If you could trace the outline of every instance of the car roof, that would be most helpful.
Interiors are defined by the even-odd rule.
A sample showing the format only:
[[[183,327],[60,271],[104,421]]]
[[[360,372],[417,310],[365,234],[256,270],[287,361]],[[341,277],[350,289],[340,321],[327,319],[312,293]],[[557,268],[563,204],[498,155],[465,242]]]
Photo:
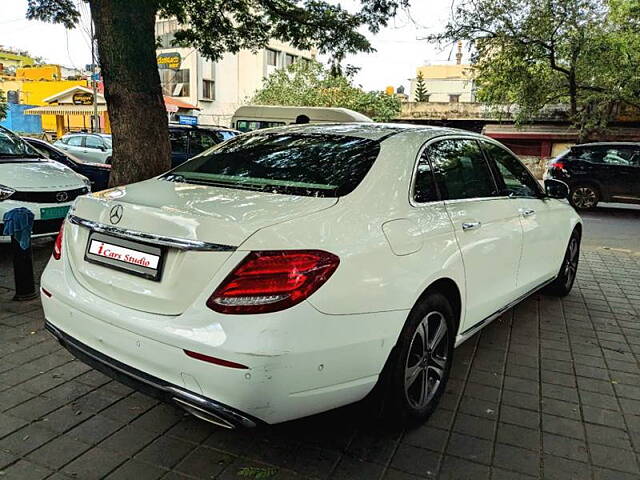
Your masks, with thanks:
[[[99,136],[105,138],[111,138],[111,134],[102,133],[94,132],[67,132],[67,133],[63,135],[63,137],[78,136]]]
[[[586,143],[573,145],[573,146],[569,148],[580,148],[591,147],[604,146],[602,147],[611,146],[633,146],[637,147],[640,146],[640,142],[592,142],[590,143]]]
[[[455,135],[476,136],[479,138],[486,138],[476,133],[464,130],[445,127],[420,125],[399,123],[376,123],[354,122],[352,123],[320,123],[296,124],[256,130],[243,134],[248,135],[271,133],[327,134],[331,135],[350,136],[375,140],[382,140],[396,134],[403,133],[413,133],[429,138],[444,135]]]
[[[242,133],[237,130],[233,129],[229,127],[214,125],[187,125],[175,123],[169,123],[169,128],[173,128],[195,130],[206,130],[215,131],[219,130]]]

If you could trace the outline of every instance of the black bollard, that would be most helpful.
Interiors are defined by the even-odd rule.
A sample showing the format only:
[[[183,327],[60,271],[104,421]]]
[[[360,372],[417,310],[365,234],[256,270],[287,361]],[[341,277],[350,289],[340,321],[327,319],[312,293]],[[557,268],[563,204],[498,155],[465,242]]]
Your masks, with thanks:
[[[11,243],[11,247],[13,255],[13,261],[15,285],[16,292],[13,298],[14,301],[25,301],[35,299],[38,295],[35,286],[33,266],[33,261],[31,244],[27,249],[23,250],[16,239],[12,236]]]

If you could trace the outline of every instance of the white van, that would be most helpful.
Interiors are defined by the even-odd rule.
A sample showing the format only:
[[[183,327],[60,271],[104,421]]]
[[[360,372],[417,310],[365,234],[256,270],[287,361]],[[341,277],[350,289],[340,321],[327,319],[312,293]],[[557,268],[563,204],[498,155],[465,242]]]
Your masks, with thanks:
[[[243,132],[298,123],[337,123],[360,122],[373,122],[372,119],[360,113],[344,108],[293,106],[276,106],[248,105],[239,107],[232,118],[232,127]]]

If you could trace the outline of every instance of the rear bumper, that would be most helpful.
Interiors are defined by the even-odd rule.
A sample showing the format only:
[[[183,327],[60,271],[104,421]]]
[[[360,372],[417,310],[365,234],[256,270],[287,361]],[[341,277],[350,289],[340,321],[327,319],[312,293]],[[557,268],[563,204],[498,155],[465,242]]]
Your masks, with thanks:
[[[41,285],[50,295],[42,295],[43,308],[49,330],[78,358],[122,382],[167,401],[178,404],[201,418],[223,424],[250,426],[261,422],[272,424],[307,416],[361,400],[372,390],[406,318],[407,311],[398,311],[351,315],[325,315],[305,302],[282,312],[253,316],[219,315],[205,307],[205,299],[199,299],[190,309],[177,316],[146,313],[115,304],[86,290],[75,278],[63,251],[63,260],[51,260],[42,277]],[[189,357],[185,349],[247,366],[243,369],[222,366]]]
[[[83,362],[114,379],[137,390],[166,402],[175,404],[200,418],[225,428],[246,427],[255,427],[260,421],[221,403],[180,387],[124,364],[97,351],[75,339],[46,321],[45,327],[70,353]]]

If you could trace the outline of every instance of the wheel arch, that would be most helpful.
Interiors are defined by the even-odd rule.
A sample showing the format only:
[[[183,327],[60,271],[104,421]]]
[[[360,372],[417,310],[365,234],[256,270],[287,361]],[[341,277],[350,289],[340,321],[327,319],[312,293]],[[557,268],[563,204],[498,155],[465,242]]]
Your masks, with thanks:
[[[433,292],[437,292],[441,293],[449,300],[454,311],[457,331],[459,329],[462,319],[462,296],[460,288],[454,280],[448,277],[443,277],[434,281],[426,288],[424,290],[415,302],[414,306],[420,303],[425,296]]]

